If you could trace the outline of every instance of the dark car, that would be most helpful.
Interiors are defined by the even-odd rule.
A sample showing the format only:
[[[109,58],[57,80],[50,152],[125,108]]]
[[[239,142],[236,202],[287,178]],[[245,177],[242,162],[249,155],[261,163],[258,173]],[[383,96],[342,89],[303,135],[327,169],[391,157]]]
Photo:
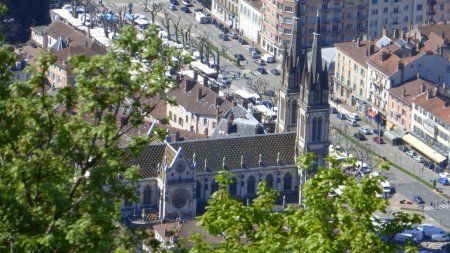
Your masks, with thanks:
[[[383,130],[379,129],[373,129],[372,132],[375,136],[376,135],[383,136],[384,132]]]
[[[245,60],[245,57],[241,54],[235,54],[234,57],[236,60],[240,60],[241,61]]]
[[[353,135],[354,137],[355,138],[360,141],[365,141],[366,139],[365,135],[359,132],[358,132]]]
[[[223,30],[224,33],[228,34],[230,31],[228,27],[224,27]]]
[[[280,75],[280,74],[279,70],[278,70],[274,68],[270,70],[270,73],[276,76],[279,75]]]
[[[259,66],[265,66],[265,61],[262,59],[256,59],[254,62]]]
[[[382,137],[381,137],[375,136],[377,137],[373,137],[373,141],[378,144],[384,144],[384,141]]]
[[[254,74],[257,75],[263,74],[267,74],[267,70],[265,68],[261,67],[258,68],[257,67],[254,71]]]
[[[248,49],[250,53],[252,52],[256,52],[257,54],[261,54],[261,52],[256,48],[252,47]]]
[[[425,203],[421,196],[416,195],[416,196],[413,197],[413,201],[418,204],[425,204]]]
[[[337,113],[336,116],[337,118],[341,120],[345,120],[346,118],[345,114],[341,113]]]
[[[408,147],[404,146],[398,146],[398,149],[403,152],[405,152],[409,151]]]
[[[222,32],[225,27],[223,24],[219,23],[218,22],[218,27]]]
[[[225,41],[229,41],[230,40],[228,35],[226,34],[219,34],[219,39],[221,39]]]
[[[429,161],[425,161],[423,164],[425,168],[427,168],[431,170],[433,170],[435,167],[433,163]]]
[[[170,3],[174,5],[179,5],[179,2],[176,0],[170,0]]]
[[[337,114],[338,112],[336,108],[334,107],[330,107],[330,114]]]
[[[188,8],[190,7],[184,6],[182,8],[181,6],[181,11],[182,11],[186,13],[191,13],[190,9]]]
[[[239,38],[238,41],[241,45],[247,45],[248,43],[245,39],[241,38]]]

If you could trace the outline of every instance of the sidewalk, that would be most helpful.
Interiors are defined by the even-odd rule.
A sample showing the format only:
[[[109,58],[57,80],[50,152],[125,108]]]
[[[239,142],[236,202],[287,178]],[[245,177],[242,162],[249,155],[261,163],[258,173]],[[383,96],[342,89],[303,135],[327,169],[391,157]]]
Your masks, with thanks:
[[[431,182],[439,177],[437,174],[430,170],[425,168],[420,164],[414,161],[409,162],[410,158],[405,155],[404,153],[399,151],[397,147],[389,144],[383,144],[383,148],[379,150],[380,156],[384,157],[392,163],[404,168],[404,169],[426,181]],[[368,125],[372,127],[376,127],[376,123],[367,120],[366,116],[358,112],[352,107],[345,104],[339,104],[338,107],[334,101],[330,101],[330,106],[334,106],[339,112],[347,114],[350,113],[356,113],[360,116],[361,120],[360,126]],[[438,189],[443,191],[440,193],[436,191],[434,192],[438,194],[446,200],[450,200],[450,187],[437,184]],[[404,164],[397,163],[397,161],[401,161],[404,160]],[[410,166],[405,167],[405,163]]]

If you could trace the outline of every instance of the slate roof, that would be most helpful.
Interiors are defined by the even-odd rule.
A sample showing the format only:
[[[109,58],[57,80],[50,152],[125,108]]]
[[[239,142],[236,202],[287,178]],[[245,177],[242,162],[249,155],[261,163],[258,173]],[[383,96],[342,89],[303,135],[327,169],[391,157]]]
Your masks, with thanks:
[[[44,25],[42,26],[37,26],[31,27],[29,28],[39,34],[43,34],[41,33],[46,30],[48,27],[49,26]]]
[[[211,117],[215,117],[217,113],[217,104],[219,107],[219,116],[221,116],[229,110],[232,106],[231,102],[227,101],[212,90],[199,83],[195,82],[190,89],[189,84],[190,86],[193,81],[188,78],[185,78],[181,83],[179,88],[168,93],[168,96],[172,96],[176,97],[178,104],[193,114],[206,115]],[[202,95],[200,99],[198,99],[200,90]]]
[[[189,158],[193,157],[194,153],[199,172],[204,171],[205,159],[207,160],[207,170],[214,171],[222,170],[223,158],[225,158],[226,169],[241,169],[241,156],[243,156],[243,162],[246,168],[250,168],[259,167],[259,159],[260,153],[264,167],[276,165],[278,151],[280,154],[280,164],[285,165],[294,164],[293,158],[295,151],[295,147],[296,133],[279,133],[273,134],[233,137],[229,138],[204,140],[181,142],[170,144],[176,149],[182,147]]]
[[[263,166],[273,166],[277,165],[277,157],[279,152],[280,165],[290,165],[294,164],[295,143],[296,137],[296,133],[278,133],[274,134],[217,139],[213,139],[199,140],[151,145],[144,148],[139,158],[132,158],[126,163],[130,164],[139,165],[141,169],[142,178],[156,177],[158,172],[157,164],[163,164],[167,157],[167,165],[172,162],[176,153],[180,147],[184,150],[187,157],[192,158],[195,152],[195,160],[197,164],[198,172],[204,172],[205,158],[207,161],[207,171],[217,171],[222,170],[223,158],[225,158],[226,169],[241,169],[241,155],[243,158],[244,168],[252,168],[259,167],[259,157],[261,156]]]

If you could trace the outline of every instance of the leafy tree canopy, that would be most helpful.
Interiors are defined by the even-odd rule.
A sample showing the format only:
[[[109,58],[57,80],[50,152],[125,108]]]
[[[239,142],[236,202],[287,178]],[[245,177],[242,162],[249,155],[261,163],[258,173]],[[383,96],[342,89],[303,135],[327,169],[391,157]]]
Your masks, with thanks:
[[[144,102],[155,97],[160,97],[172,103],[173,99],[165,97],[166,92],[176,86],[164,74],[174,49],[162,49],[155,26],[145,31],[146,40],[138,40],[136,30],[131,26],[123,29],[121,36],[116,40],[113,48],[107,54],[89,58],[83,55],[71,57],[69,62],[76,77],[76,85],[62,88],[55,94],[51,94],[46,86],[45,73],[56,60],[52,52],[45,52],[38,58],[37,65],[26,69],[31,76],[27,82],[12,82],[11,66],[16,62],[10,46],[4,44],[0,50],[0,252],[110,252],[130,249],[140,239],[141,231],[123,229],[119,223],[121,201],[125,198],[131,201],[136,200],[134,183],[139,176],[139,168],[125,166],[122,162],[130,152],[136,154],[147,144],[147,140],[137,137],[127,143],[127,149],[122,148],[124,135],[144,122],[144,118],[152,111],[154,105]],[[137,58],[146,59],[151,63],[147,69]],[[128,124],[117,124],[119,118]],[[128,113],[122,114],[124,107]]]
[[[338,253],[345,252],[396,252],[399,246],[392,242],[395,234],[402,231],[412,224],[420,222],[421,218],[417,215],[403,215],[395,217],[392,221],[382,224],[375,222],[373,216],[376,211],[386,212],[387,200],[375,196],[382,193],[378,183],[379,177],[365,177],[359,181],[352,177],[346,177],[343,171],[343,163],[329,157],[330,167],[321,169],[305,183],[302,190],[305,197],[303,202],[306,208],[290,206],[283,212],[274,212],[273,207],[277,197],[277,192],[261,182],[258,187],[258,196],[251,204],[246,205],[240,200],[231,196],[226,187],[231,183],[232,174],[227,171],[220,172],[216,179],[221,187],[208,201],[207,211],[200,218],[200,224],[206,228],[212,235],[222,235],[225,239],[218,245],[209,245],[201,241],[200,237],[194,237],[195,246],[190,252],[322,252]],[[313,163],[314,157],[310,153],[299,158],[299,168],[309,169]],[[335,194],[335,189],[342,189],[341,194]],[[409,252],[417,252],[413,247],[408,247]]]

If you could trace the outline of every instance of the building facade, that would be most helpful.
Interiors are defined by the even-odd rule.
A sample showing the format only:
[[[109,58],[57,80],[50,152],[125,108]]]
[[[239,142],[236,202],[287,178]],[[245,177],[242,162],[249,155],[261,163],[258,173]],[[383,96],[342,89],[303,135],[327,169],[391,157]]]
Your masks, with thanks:
[[[261,0],[242,0],[240,3],[240,10],[239,17],[240,23],[239,21],[240,27],[239,25],[240,32],[250,39],[250,41],[256,44],[260,44],[259,41],[259,34],[261,30],[262,25],[261,4],[262,4]]]
[[[403,31],[405,32],[409,30],[410,24],[415,24],[420,25],[424,24],[427,20],[427,0],[392,0],[388,1],[384,0],[369,0],[368,25],[368,30],[367,32],[372,39],[383,37],[383,28],[389,28],[389,32],[386,36],[394,36],[394,31],[398,32]]]
[[[446,0],[428,0],[427,3],[427,20],[431,23],[439,23],[443,22],[450,21],[450,1]]]
[[[350,41],[356,36],[361,35],[367,32],[367,24],[368,0],[355,0],[351,1],[329,0],[321,0],[309,1],[301,0],[297,1],[287,0],[278,1],[262,0],[263,29],[261,35],[261,46],[272,54],[281,59],[286,45],[289,49],[292,43],[291,36],[293,28],[296,5],[299,3],[300,7],[300,21],[303,27],[301,44],[308,48],[312,46],[316,12],[319,10],[321,14],[321,40],[324,45],[331,45],[337,42]]]
[[[228,27],[232,29],[239,28],[239,14],[240,0],[212,0],[212,4],[211,8],[212,14],[216,17],[222,22],[226,23]]]

